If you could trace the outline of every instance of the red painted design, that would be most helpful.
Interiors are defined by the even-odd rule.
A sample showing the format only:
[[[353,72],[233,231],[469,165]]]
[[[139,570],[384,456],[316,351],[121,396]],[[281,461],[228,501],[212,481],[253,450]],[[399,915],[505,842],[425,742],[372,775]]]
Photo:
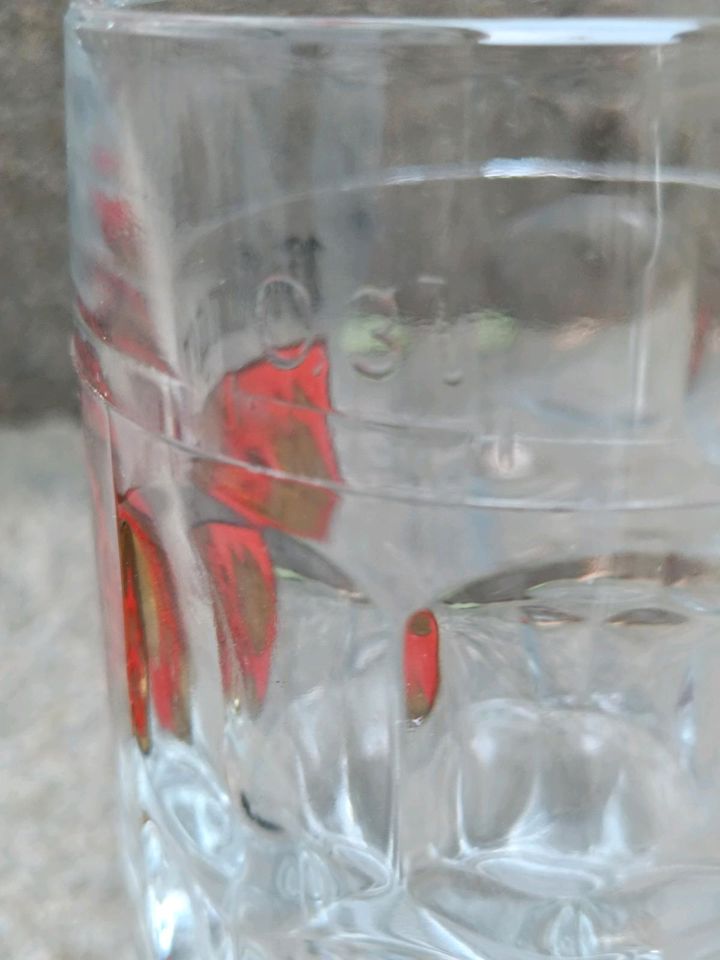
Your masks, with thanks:
[[[341,479],[326,418],[330,408],[328,356],[324,343],[318,341],[310,346],[294,345],[275,352],[283,361],[298,361],[293,367],[277,366],[265,358],[226,375],[212,394],[205,412],[205,433],[221,452],[250,467],[268,468],[284,476],[273,476],[264,472],[216,462],[202,462],[197,465],[196,478],[201,486],[216,499],[257,524],[273,526],[296,535],[318,539],[325,538],[338,495],[321,483]]]
[[[139,259],[139,228],[131,207],[130,203],[122,198],[109,196],[103,193],[96,193],[93,198],[95,210],[103,237],[108,247],[125,266],[135,265]]]
[[[404,656],[407,716],[412,721],[417,723],[423,720],[431,711],[437,696],[440,678],[439,657],[439,627],[436,619],[431,610],[422,610],[413,614],[407,621],[404,640]]]
[[[701,306],[698,310],[697,314],[691,350],[690,363],[690,382],[694,380],[699,372],[704,355],[708,336],[712,323],[712,317],[707,307]]]
[[[93,298],[95,306],[91,307],[81,297],[77,296],[76,305],[80,318],[97,337],[111,344],[121,353],[166,373],[172,373],[171,369],[159,355],[159,349],[152,336],[152,324],[147,302],[144,295],[123,278],[99,267],[95,272]]]
[[[277,598],[273,567],[269,553],[261,534],[253,529],[220,523],[207,523],[195,529],[195,540],[209,577],[217,628],[221,672],[224,691],[227,698],[241,703],[256,712],[266,697],[273,649],[277,631]]]
[[[97,352],[88,340],[76,333],[72,339],[74,361],[79,378],[90,387],[104,399],[112,404],[112,394],[107,384]],[[92,418],[88,418],[87,423]]]
[[[188,682],[187,649],[168,560],[154,533],[151,515],[147,505],[137,490],[131,490],[117,502],[117,510],[127,673],[133,731],[142,749],[149,750],[151,739],[148,708],[152,704],[157,725],[184,739],[189,735]]]

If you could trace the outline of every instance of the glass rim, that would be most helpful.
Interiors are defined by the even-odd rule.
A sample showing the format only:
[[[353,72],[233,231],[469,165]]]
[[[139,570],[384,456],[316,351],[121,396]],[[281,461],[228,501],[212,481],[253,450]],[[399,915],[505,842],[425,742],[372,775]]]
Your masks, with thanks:
[[[676,15],[648,16],[640,14],[608,16],[562,16],[542,15],[496,17],[476,16],[472,14],[473,0],[445,15],[424,13],[422,0],[395,0],[383,13],[363,11],[359,2],[358,12],[326,13],[320,11],[309,13],[286,8],[275,13],[266,0],[252,5],[233,0],[211,0],[209,10],[201,0],[130,0],[70,0],[66,17],[70,28],[105,29],[145,36],[190,37],[217,32],[219,28],[252,29],[315,30],[332,35],[349,31],[359,36],[366,31],[394,33],[415,32],[421,35],[446,30],[461,32],[481,46],[550,48],[559,47],[665,47],[689,41],[720,41],[720,15]]]

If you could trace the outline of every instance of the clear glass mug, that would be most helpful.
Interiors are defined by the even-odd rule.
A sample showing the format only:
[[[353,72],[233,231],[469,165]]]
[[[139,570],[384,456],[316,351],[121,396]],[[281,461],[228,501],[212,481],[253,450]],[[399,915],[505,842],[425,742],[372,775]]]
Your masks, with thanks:
[[[67,22],[68,114],[76,335],[119,766],[124,852],[147,960],[242,960],[590,957],[696,960],[720,953],[720,178],[720,32],[699,4],[681,16],[668,7],[597,2],[580,18],[564,3],[321,0],[283,6],[217,0],[85,1],[73,5]]]

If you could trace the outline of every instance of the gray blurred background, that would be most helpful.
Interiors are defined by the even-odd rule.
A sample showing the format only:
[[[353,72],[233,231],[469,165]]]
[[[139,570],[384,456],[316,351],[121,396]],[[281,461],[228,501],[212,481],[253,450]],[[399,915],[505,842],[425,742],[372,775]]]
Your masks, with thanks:
[[[5,960],[127,960],[133,956],[114,840],[113,776],[89,518],[79,430],[75,417],[75,389],[68,348],[71,300],[67,275],[61,45],[64,0],[0,0],[0,543],[0,880],[0,957]]]
[[[67,278],[63,115],[62,110],[62,16],[65,0],[0,0],[0,229],[0,420],[22,420],[49,411],[71,411],[75,406],[74,386],[68,351],[69,311],[70,300]]]

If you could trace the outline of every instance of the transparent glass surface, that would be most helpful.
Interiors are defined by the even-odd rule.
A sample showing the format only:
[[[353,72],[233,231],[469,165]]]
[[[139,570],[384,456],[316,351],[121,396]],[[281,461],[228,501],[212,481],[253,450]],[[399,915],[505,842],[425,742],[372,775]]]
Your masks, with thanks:
[[[710,5],[548,2],[302,2],[284,7],[217,0],[86,3],[74,4],[67,18],[67,87],[76,363],[81,383],[118,761],[122,851],[136,908],[141,960],[540,960],[710,960],[720,954],[720,155],[720,33]]]

